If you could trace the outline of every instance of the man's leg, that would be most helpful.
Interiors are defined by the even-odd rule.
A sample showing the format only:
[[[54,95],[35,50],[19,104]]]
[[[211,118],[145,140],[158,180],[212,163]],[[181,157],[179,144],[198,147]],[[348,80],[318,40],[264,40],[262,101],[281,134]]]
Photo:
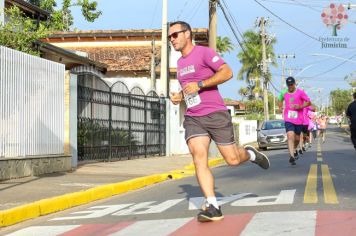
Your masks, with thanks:
[[[303,149],[304,141],[304,135],[306,135],[302,132],[300,135],[299,148],[299,150],[302,150]]]
[[[288,147],[290,155],[290,156],[294,156],[295,148],[295,135],[294,131],[288,131],[287,134],[288,143]]]
[[[350,129],[351,133],[351,140],[354,146],[354,147],[356,151],[356,128],[352,128]]]
[[[193,157],[193,161],[195,166],[196,174],[198,182],[205,197],[215,197],[214,188],[214,179],[210,169],[208,165],[208,153],[210,142],[210,137],[206,136],[198,136],[188,140],[188,146],[191,153]]]
[[[240,165],[241,164],[251,159],[248,153],[245,149],[241,147],[237,147],[236,144],[231,144],[229,145],[217,145],[219,150],[221,154],[225,160],[227,164],[234,166]]]
[[[198,213],[197,218],[199,222],[203,222],[216,221],[220,220],[224,218],[221,211],[216,199],[214,189],[214,178],[210,169],[208,165],[208,151],[210,143],[210,137],[206,136],[198,136],[188,140],[188,146],[191,153],[193,157],[193,161],[195,166],[196,174],[198,182],[205,197],[206,201],[204,208],[201,212]]]

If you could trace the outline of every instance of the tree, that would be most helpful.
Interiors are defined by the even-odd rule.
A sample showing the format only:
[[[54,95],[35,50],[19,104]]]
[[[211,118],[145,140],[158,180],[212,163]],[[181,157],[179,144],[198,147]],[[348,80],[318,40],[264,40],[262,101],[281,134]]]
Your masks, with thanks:
[[[97,1],[90,2],[90,0],[76,0],[76,2],[72,3],[72,0],[63,0],[62,5],[60,9],[56,10],[57,5],[55,0],[29,0],[29,2],[51,13],[50,23],[49,24],[51,29],[54,30],[65,31],[69,31],[71,26],[73,25],[74,19],[71,13],[70,8],[75,7],[81,7],[82,14],[88,22],[93,22],[103,13],[97,10]]]
[[[248,30],[243,35],[243,46],[244,50],[240,51],[237,56],[242,66],[238,73],[237,78],[239,80],[245,80],[247,84],[255,83],[255,87],[253,92],[256,94],[261,93],[261,86],[260,79],[262,76],[262,70],[260,66],[262,59],[262,49],[261,36],[259,33],[252,30]],[[273,46],[277,42],[274,38],[266,47],[267,54],[272,61],[272,65],[277,66]],[[269,71],[266,76],[268,81],[269,81],[271,77],[271,73]]]
[[[6,9],[4,13],[6,14],[7,22],[8,23],[0,25],[0,44],[7,47],[33,55],[38,55],[39,53],[34,49],[33,44],[35,42],[39,39],[46,37],[48,33],[47,27],[41,21],[38,26],[37,23],[32,19],[25,16],[18,7],[11,7]]]
[[[6,24],[0,24],[0,45],[8,47],[20,51],[34,55],[38,55],[40,53],[34,48],[34,43],[41,39],[47,37],[52,31],[61,30],[59,31],[69,30],[73,23],[73,17],[69,9],[75,6],[80,6],[82,10],[82,13],[86,20],[92,22],[101,15],[101,11],[96,11],[97,4],[95,1],[91,2],[88,0],[79,0],[74,4],[71,3],[72,0],[64,0],[62,4],[62,8],[58,10],[55,9],[56,5],[56,0],[29,0],[29,2],[51,13],[50,19],[46,22],[40,22],[38,25],[35,20],[30,18],[23,14],[19,8],[15,6],[7,8],[4,12],[2,8],[0,14],[6,14]]]
[[[230,38],[226,37],[217,36],[217,51],[222,57],[224,53],[228,52],[228,53],[232,51],[234,48],[234,47],[231,42]]]
[[[351,90],[344,90],[338,89],[330,92],[331,100],[331,106],[333,109],[336,115],[342,114],[346,109],[348,105],[352,100],[352,98],[351,94],[352,94]]]

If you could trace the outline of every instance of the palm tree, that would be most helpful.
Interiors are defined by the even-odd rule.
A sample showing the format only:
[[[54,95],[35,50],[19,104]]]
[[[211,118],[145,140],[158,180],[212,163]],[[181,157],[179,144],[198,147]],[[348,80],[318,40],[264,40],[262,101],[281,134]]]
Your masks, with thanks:
[[[227,52],[229,53],[230,52],[234,49],[234,47],[231,42],[230,38],[226,37],[217,36],[217,51],[222,57],[224,53]]]
[[[256,85],[253,92],[256,94],[261,94],[261,86],[260,79],[262,76],[262,70],[260,66],[262,62],[262,49],[261,36],[259,33],[252,30],[248,30],[243,35],[243,45],[244,51],[239,52],[237,56],[242,66],[238,73],[237,80],[245,80],[247,84],[251,84],[255,83]],[[272,65],[277,66],[273,46],[277,42],[274,38],[266,47],[266,51],[268,56],[272,63]],[[266,76],[267,81],[271,80],[271,75],[269,71]]]

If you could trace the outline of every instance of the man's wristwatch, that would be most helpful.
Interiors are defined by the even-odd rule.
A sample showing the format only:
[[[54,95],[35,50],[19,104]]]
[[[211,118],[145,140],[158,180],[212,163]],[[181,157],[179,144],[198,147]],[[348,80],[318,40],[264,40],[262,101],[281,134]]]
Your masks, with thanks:
[[[200,89],[204,88],[203,87],[203,81],[199,81],[197,84]]]

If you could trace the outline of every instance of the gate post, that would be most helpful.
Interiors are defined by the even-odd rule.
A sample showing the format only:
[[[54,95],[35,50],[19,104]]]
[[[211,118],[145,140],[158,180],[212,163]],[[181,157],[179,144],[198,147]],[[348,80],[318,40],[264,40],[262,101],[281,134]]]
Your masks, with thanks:
[[[129,160],[132,156],[132,150],[131,135],[132,135],[131,132],[131,111],[132,101],[131,97],[132,95],[130,91],[129,93],[129,122],[128,120],[129,126],[129,136],[128,134],[129,141],[128,139],[129,143],[129,154],[128,158]]]
[[[112,87],[110,87],[109,90],[109,162],[111,161],[112,157]]]
[[[147,96],[144,96],[144,140],[145,144],[144,146],[145,152],[144,150],[145,154],[145,159],[147,156],[147,105],[148,101],[147,100]]]

